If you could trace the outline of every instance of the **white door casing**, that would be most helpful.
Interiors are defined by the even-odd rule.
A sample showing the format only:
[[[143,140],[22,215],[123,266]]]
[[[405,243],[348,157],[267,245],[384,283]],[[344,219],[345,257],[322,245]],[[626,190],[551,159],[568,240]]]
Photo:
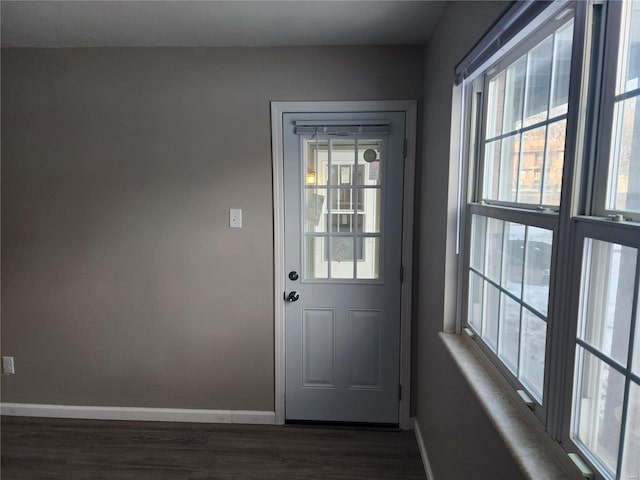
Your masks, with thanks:
[[[285,423],[285,374],[286,370],[285,357],[285,309],[295,313],[295,318],[302,319],[302,308],[294,307],[295,303],[285,304],[283,297],[286,288],[291,290],[298,286],[308,296],[313,287],[307,284],[301,285],[306,281],[321,286],[311,296],[315,298],[311,304],[307,303],[304,310],[306,321],[295,324],[299,331],[292,332],[295,338],[302,338],[303,330],[302,323],[311,329],[318,328],[329,328],[324,334],[337,335],[335,345],[326,344],[326,348],[340,350],[340,342],[347,336],[349,328],[360,328],[362,333],[371,337],[381,337],[390,333],[396,340],[385,339],[383,343],[386,354],[395,355],[391,366],[383,366],[381,376],[395,385],[385,384],[386,395],[366,397],[381,386],[372,385],[367,394],[367,385],[359,385],[355,384],[343,389],[347,397],[338,395],[342,401],[348,397],[351,407],[346,409],[343,417],[332,418],[332,410],[343,410],[332,407],[331,400],[337,398],[334,386],[313,385],[292,391],[293,393],[302,392],[302,396],[295,401],[291,392],[287,402],[287,417],[293,419],[300,418],[300,406],[311,403],[320,404],[313,415],[319,415],[319,419],[350,421],[380,421],[386,423],[399,423],[401,428],[410,428],[409,415],[410,381],[410,333],[411,287],[413,206],[413,192],[415,161],[415,137],[416,103],[411,101],[396,102],[280,102],[272,103],[272,115],[274,191],[274,235],[275,257],[274,274],[275,296],[275,368],[276,380],[275,399],[276,423]],[[319,281],[315,278],[302,278],[297,281],[290,281],[287,277],[288,272],[297,266],[301,278],[305,273],[301,263],[302,257],[301,247],[290,256],[288,268],[285,269],[284,206],[284,189],[283,176],[284,172],[283,117],[286,113],[303,113],[303,115],[288,115],[289,127],[292,119],[310,119],[312,111],[317,114],[315,119],[330,119],[329,113],[339,112],[344,116],[360,119],[368,117],[361,112],[379,112],[369,118],[385,116],[384,112],[388,113],[387,117],[396,117],[395,135],[404,128],[397,120],[399,119],[406,124],[406,158],[404,168],[404,198],[393,207],[394,211],[403,211],[403,218],[382,220],[384,230],[384,221],[388,226],[392,226],[397,238],[396,245],[392,245],[393,235],[386,238],[383,229],[378,239],[375,235],[370,235],[371,238],[354,238],[349,234],[345,237],[319,234],[321,238],[305,238],[305,245],[309,241],[322,240],[326,245],[316,251],[316,257],[325,257],[323,265],[334,265],[333,276],[327,272],[321,272]],[[335,142],[333,175],[340,175],[330,182],[336,185],[342,183],[349,182],[350,176],[356,174],[355,168],[362,176],[364,168],[370,181],[375,173],[365,164],[359,167],[352,166],[350,172],[348,167],[340,164],[341,149],[349,150],[349,156],[359,140],[350,141],[336,136]],[[369,296],[369,300],[364,301],[359,306],[350,299],[339,308],[333,308],[330,302],[322,304],[317,294],[334,297],[331,292],[329,276],[338,277],[337,283],[346,282],[342,288],[351,288],[357,298]],[[392,262],[385,265],[381,264],[379,270],[372,274],[371,259],[371,245],[376,242],[383,251],[385,247],[392,247],[395,254]],[[372,215],[364,215],[362,220],[356,207],[349,217],[339,213],[328,216],[326,203],[323,222],[334,222],[333,229],[340,222],[346,222],[348,217],[355,230],[355,223],[359,221],[358,231],[367,231],[367,227],[362,227],[362,221],[367,222],[366,218]],[[351,199],[355,203],[357,194],[361,195],[357,201],[362,203],[362,196],[366,204],[369,197],[380,190],[370,187],[360,192],[343,190],[346,185],[339,185],[333,193],[333,205],[338,208],[337,196],[344,194],[345,199]],[[385,280],[395,291],[396,303],[376,302],[376,292],[380,293]],[[386,325],[383,330],[371,326],[376,325],[383,327],[381,315],[385,308],[391,308],[398,312],[393,314],[397,323],[397,315],[400,314],[399,336],[397,330],[399,325]],[[394,415],[384,414],[381,418],[379,412],[365,412],[366,408],[356,408],[359,401],[361,405],[372,404],[364,399],[369,398],[375,399],[373,403],[384,404],[379,411],[395,411]],[[323,151],[323,146],[309,141],[309,136],[295,137],[296,143],[300,137],[300,144],[315,150],[316,157],[319,151]],[[404,267],[404,280],[400,288],[398,284],[400,249],[401,251],[401,262]],[[369,141],[377,136],[369,137],[360,134],[362,145],[361,152],[368,146],[374,146]],[[327,255],[341,255],[347,252],[341,262],[327,262]],[[324,137],[324,151],[326,156],[333,146],[329,137]],[[398,407],[396,387],[399,382],[403,392]],[[322,193],[319,198],[327,197],[328,192],[326,188],[321,190],[312,190],[314,194]],[[294,372],[292,378],[296,380],[303,377],[301,369]],[[312,192],[303,186],[298,188],[297,196],[301,200],[300,188],[304,189],[306,196]],[[398,336],[400,341],[400,369],[398,381]],[[396,158],[396,172],[402,172],[402,163]],[[290,340],[290,355],[293,355],[296,347],[291,347],[297,343]],[[298,211],[293,216],[301,219],[307,212]],[[354,280],[340,280],[340,276],[354,276]],[[342,315],[342,328],[336,321],[336,317]],[[398,178],[396,188],[401,189],[402,178]],[[334,325],[338,329],[343,328],[342,333],[336,331],[330,332]],[[398,156],[398,138],[395,138],[396,157]],[[330,395],[326,399],[326,409],[323,401],[319,401],[326,394]],[[288,204],[291,214],[291,197],[290,192]],[[293,175],[301,178],[301,169]],[[401,293],[401,308],[398,302],[398,293]],[[318,135],[312,135],[316,141],[322,137]],[[312,230],[325,232],[331,228]],[[289,245],[296,245],[295,241],[290,239]],[[368,251],[364,246],[364,241],[370,246]],[[359,180],[362,185],[372,183]],[[341,199],[339,208],[345,208]],[[401,241],[398,232],[401,228],[402,232]],[[345,244],[343,250],[339,248],[341,243]],[[391,266],[393,272],[386,271]],[[344,364],[344,360],[334,359]],[[309,392],[312,397],[304,397]],[[297,350],[296,355],[300,356],[301,352]],[[357,278],[366,279],[358,282]],[[314,309],[315,305],[323,308]],[[393,396],[388,395],[393,389]],[[395,378],[393,363],[395,361]],[[381,144],[376,147],[380,151]],[[328,350],[328,355],[334,354]],[[304,177],[301,184],[305,184]],[[329,417],[324,416],[327,411]],[[288,181],[291,182],[291,174]],[[299,241],[300,246],[304,243]],[[326,177],[323,182],[327,182]]]

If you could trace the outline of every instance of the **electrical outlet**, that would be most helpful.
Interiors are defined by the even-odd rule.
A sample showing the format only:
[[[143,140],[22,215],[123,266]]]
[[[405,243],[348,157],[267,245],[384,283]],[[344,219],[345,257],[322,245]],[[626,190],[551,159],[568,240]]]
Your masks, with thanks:
[[[15,372],[14,357],[8,356],[3,356],[2,359],[2,363],[3,373],[6,374],[15,374]]]

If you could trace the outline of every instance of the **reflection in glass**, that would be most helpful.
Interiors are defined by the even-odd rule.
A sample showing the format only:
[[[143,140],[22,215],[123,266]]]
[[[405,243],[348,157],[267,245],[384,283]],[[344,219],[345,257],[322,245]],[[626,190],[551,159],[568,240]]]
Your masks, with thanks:
[[[505,294],[501,294],[500,316],[499,323],[499,330],[498,353],[499,357],[512,372],[517,376],[518,363],[520,324],[520,305]]]
[[[562,120],[550,124],[548,128],[543,186],[542,205],[558,206],[560,203],[560,196],[562,184],[562,178],[564,162],[564,153],[566,133],[566,120]]]
[[[622,365],[626,365],[628,352],[637,256],[636,249],[593,239],[585,239],[585,258],[583,268],[583,280],[579,318],[578,337],[582,339]]]
[[[576,354],[578,370],[582,374],[576,377],[577,384],[574,390],[577,392],[573,413],[574,419],[573,438],[577,439],[593,454],[597,457],[608,470],[610,474],[615,475],[618,453],[621,423],[620,413],[623,405],[624,387],[624,377],[619,373],[581,347],[577,346]]]
[[[547,119],[547,115],[551,77],[551,66],[553,42],[553,36],[550,36],[529,52],[528,56],[526,88],[525,93],[524,126],[529,126]]]
[[[570,75],[573,32],[573,18],[568,24],[558,30],[555,35],[554,40],[553,68],[551,102],[551,109],[550,118],[567,113],[568,109],[568,96]]]
[[[544,379],[545,349],[546,345],[546,322],[544,321],[523,306],[522,319],[522,328],[520,361],[519,378],[529,389],[540,403],[542,403]]]
[[[356,262],[357,278],[360,279],[379,279],[380,240],[379,237],[357,237],[357,244],[359,251],[357,257],[363,261]]]
[[[525,250],[525,267],[523,301],[528,304],[546,317],[548,308],[549,287],[553,238],[553,231],[529,226]]]
[[[304,247],[305,265],[305,279],[328,279],[328,264],[326,260],[325,250],[327,241],[327,237],[305,237]]]
[[[640,100],[640,95],[620,102],[615,105],[610,163],[608,194],[608,208],[614,210],[640,212]]]
[[[517,200],[519,203],[534,204],[539,204],[541,196],[542,177],[542,173],[544,162],[546,135],[547,128],[545,126],[526,131],[522,136],[522,148],[520,159],[518,186],[518,196]]]
[[[489,82],[489,86],[488,101],[486,138],[489,139],[500,135],[502,131],[502,125],[504,101],[505,77],[505,72],[503,71]]]
[[[506,138],[502,140],[499,180],[499,191],[498,200],[509,202],[515,202],[516,200],[518,170],[520,161],[520,133]]]
[[[506,72],[507,78],[506,83],[504,120],[503,129],[503,133],[511,132],[522,127],[523,102],[526,64],[526,56],[523,56],[513,64],[507,68]]]

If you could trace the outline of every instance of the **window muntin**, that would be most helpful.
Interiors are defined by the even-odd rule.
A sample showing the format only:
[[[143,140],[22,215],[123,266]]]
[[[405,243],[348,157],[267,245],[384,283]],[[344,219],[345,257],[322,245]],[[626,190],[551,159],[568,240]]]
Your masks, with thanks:
[[[538,402],[533,411],[546,426],[548,434],[567,452],[579,451],[595,471],[597,480],[628,480],[640,477],[640,341],[637,255],[629,256],[640,248],[640,225],[587,216],[620,212],[626,220],[640,221],[640,0],[606,1],[555,3],[548,15],[519,36],[525,40],[506,50],[492,67],[467,80],[468,137],[469,179],[466,232],[465,289],[462,296],[465,317],[479,347],[516,388],[523,386]],[[523,237],[534,227],[546,229],[554,249],[552,267],[548,271],[546,304],[527,296],[525,240],[518,244],[503,243],[501,250],[488,252],[496,235],[505,236],[506,226]],[[531,219],[546,211],[558,211],[555,222],[538,222]],[[508,270],[519,264],[523,272],[521,282],[508,281]],[[548,109],[539,99],[548,93]],[[636,277],[630,278],[624,269],[634,269]],[[575,21],[564,14],[576,11]],[[585,249],[585,258],[573,255]],[[495,269],[501,265],[498,283]],[[529,78],[534,71],[538,74],[535,81]]]
[[[487,77],[486,123],[483,146],[484,157],[482,200],[507,204],[559,206],[566,132],[566,121],[573,28],[572,18],[536,44],[523,55],[506,65],[493,67]]]
[[[632,334],[637,325],[636,293],[640,279],[637,248],[627,246],[617,243],[586,237],[584,242],[578,322],[571,438],[608,478],[633,478],[634,474],[640,474],[640,462],[636,453],[639,447],[640,415],[635,411],[640,378],[632,373],[630,352],[640,349]]]
[[[541,405],[543,400],[547,313],[553,232],[547,229],[480,215],[472,215],[471,253],[469,277],[469,295],[468,312],[469,324],[509,370],[533,395]]]
[[[301,180],[305,208],[303,213],[305,266],[304,275],[305,280],[379,280],[382,227],[382,206],[383,174],[380,164],[384,159],[385,139],[378,137],[335,138],[327,135],[314,135],[309,137],[302,137],[301,144],[304,160],[305,172]]]

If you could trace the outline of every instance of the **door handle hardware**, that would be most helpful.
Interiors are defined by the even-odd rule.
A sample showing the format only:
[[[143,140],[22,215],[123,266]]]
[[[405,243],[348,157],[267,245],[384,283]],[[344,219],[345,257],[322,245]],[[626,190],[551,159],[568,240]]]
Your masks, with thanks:
[[[299,295],[296,291],[292,291],[287,295],[285,291],[284,299],[285,301],[294,302],[298,300],[299,299]]]
[[[292,281],[296,281],[299,277],[298,273],[296,271],[292,271],[288,274],[288,278]]]

